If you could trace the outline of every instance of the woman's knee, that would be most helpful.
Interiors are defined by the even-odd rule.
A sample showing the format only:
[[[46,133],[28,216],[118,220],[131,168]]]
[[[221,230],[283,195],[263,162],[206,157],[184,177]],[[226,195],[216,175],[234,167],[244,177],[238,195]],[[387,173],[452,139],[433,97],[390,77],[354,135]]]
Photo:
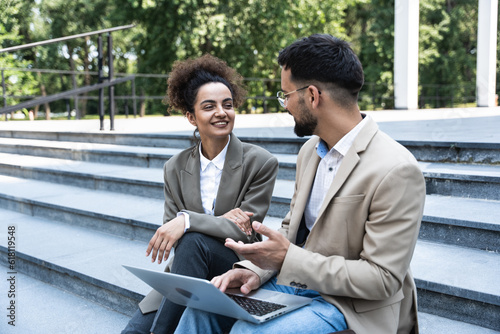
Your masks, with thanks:
[[[199,248],[201,244],[202,245],[204,244],[204,240],[207,236],[201,233],[197,232],[188,232],[190,233],[186,233],[180,238],[176,247],[176,253],[184,249],[192,250],[194,248]]]

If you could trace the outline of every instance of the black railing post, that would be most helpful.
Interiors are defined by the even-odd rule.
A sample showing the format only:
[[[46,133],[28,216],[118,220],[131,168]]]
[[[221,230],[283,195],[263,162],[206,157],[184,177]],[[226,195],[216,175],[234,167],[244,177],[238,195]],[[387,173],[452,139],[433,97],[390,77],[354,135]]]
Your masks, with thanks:
[[[440,107],[439,98],[439,86],[437,85],[435,85],[435,100],[436,102],[435,107],[438,108]]]
[[[108,34],[108,65],[109,69],[108,80],[110,81],[113,79],[114,73],[113,59],[112,50],[113,48],[111,31]],[[110,120],[110,130],[114,131],[114,115],[115,111],[114,90],[114,86],[112,85],[110,86],[109,87],[109,98]]]
[[[2,68],[1,72],[2,84],[2,89],[3,93],[2,94],[3,98],[3,102],[4,108],[7,107],[6,89],[5,84],[4,70]],[[8,117],[6,112],[5,117],[5,121],[8,121]]]
[[[266,97],[267,97],[266,93],[267,89],[266,81],[264,80],[262,80],[263,96],[263,113],[267,113],[267,101]]]
[[[137,114],[136,96],[135,83],[135,78],[133,79],[131,83],[132,85],[132,90],[133,106],[133,110],[134,118],[136,118]]]
[[[454,85],[451,85],[451,106],[453,109],[454,105],[454,96],[455,90],[453,89]]]
[[[74,99],[74,105],[75,115],[75,119],[80,119],[81,117],[80,113],[78,109],[79,100],[79,96],[75,94]],[[77,82],[76,75],[72,74],[72,77],[73,89],[77,89]]]
[[[65,99],[65,102],[68,115],[67,118],[69,121],[71,118],[70,104],[69,99]],[[62,73],[60,75],[61,88],[64,92],[66,89],[64,82]]]
[[[376,110],[376,105],[375,88],[375,84],[373,83],[371,83],[372,102],[372,110]]]
[[[102,83],[103,81],[103,59],[102,40],[102,36],[100,33],[98,36],[98,83]],[[99,110],[100,126],[100,130],[104,130],[104,93],[103,88],[99,89]]]

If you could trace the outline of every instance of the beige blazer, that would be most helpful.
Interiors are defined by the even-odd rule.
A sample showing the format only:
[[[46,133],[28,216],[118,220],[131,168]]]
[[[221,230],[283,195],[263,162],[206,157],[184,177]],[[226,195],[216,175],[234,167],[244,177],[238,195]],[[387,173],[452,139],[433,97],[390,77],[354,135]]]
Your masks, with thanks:
[[[190,228],[188,232],[199,232],[223,240],[228,237],[245,242],[260,241],[260,235],[254,233],[250,236],[245,235],[233,222],[222,217],[218,217],[235,208],[255,213],[251,220],[263,222],[270,204],[273,190],[278,170],[278,162],[276,158],[263,148],[250,144],[241,142],[235,135],[231,134],[214,210],[214,216],[205,214],[202,205],[200,186],[200,157],[197,145],[185,150],[168,160],[164,166],[164,188],[165,198],[163,224],[174,218],[181,211],[188,212],[190,217]],[[160,304],[162,296],[154,290],[140,302],[139,307],[143,313],[156,311]],[[168,264],[165,271],[169,271]]]
[[[349,328],[355,330],[357,334],[376,334],[409,333],[414,326],[418,334],[417,317],[416,288],[409,268],[421,222],[425,197],[425,181],[415,159],[409,151],[379,130],[375,122],[370,118],[357,137],[345,157],[329,189],[316,221],[303,247],[291,244],[278,277],[278,284],[297,286],[318,291],[328,301],[338,307],[345,317]],[[301,229],[304,212],[320,159],[315,151],[319,138],[314,137],[305,143],[298,155],[295,191],[291,202],[290,211],[285,218],[279,231],[295,244]],[[261,270],[246,260],[235,265],[246,267],[259,273],[262,283],[276,273]]]

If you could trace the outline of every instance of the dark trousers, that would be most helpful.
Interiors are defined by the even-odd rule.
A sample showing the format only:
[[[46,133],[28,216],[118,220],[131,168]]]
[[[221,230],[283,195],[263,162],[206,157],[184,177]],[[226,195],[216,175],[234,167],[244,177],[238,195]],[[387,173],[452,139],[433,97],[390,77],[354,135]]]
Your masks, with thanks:
[[[239,260],[235,253],[224,245],[221,241],[206,235],[195,232],[188,232],[179,241],[175,250],[175,254],[171,270],[172,273],[211,280],[214,277],[222,274],[231,269],[233,264]],[[174,303],[165,298],[163,298],[158,311],[144,314],[138,309],[122,332],[122,334],[152,333],[156,334],[173,333],[183,312],[185,307]]]

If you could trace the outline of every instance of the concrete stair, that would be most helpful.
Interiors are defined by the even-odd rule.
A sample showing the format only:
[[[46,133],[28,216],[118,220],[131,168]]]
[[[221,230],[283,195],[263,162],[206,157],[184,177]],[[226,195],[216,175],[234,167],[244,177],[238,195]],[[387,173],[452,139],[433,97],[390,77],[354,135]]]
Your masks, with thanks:
[[[135,309],[138,301],[150,289],[120,266],[126,264],[162,270],[164,265],[153,264],[144,255],[147,242],[161,222],[163,206],[162,166],[165,161],[190,143],[190,135],[139,134],[14,131],[0,131],[0,220],[3,226],[16,226],[19,242],[16,247],[16,268],[20,276],[19,289],[24,288],[24,278],[48,294],[46,299],[62,304],[91,316],[94,309],[110,318],[106,332],[119,332]],[[500,149],[494,144],[455,144],[412,141],[405,143],[419,158],[421,168],[426,178],[428,192],[420,237],[411,266],[419,289],[419,299],[421,332],[425,334],[441,333],[445,330],[462,333],[500,333],[500,254],[500,223],[497,218],[500,213]],[[280,162],[280,170],[270,209],[264,223],[277,228],[288,210],[293,188],[296,153],[304,140],[296,138],[247,138],[243,139],[263,146],[275,154]],[[79,313],[64,312],[73,330],[46,324],[44,313],[30,305],[36,305],[38,295],[28,300],[27,294],[19,302],[20,308],[27,304],[41,316],[19,317],[20,332],[33,333],[32,328],[39,328],[41,332],[86,333],[99,332],[104,327],[78,327],[79,322],[86,323]],[[5,227],[0,232],[0,265],[7,271],[7,231]],[[5,322],[1,322],[0,332],[4,333]]]
[[[17,272],[19,292],[17,302],[20,307],[15,327],[6,324],[3,318],[0,327],[0,332],[5,333],[18,333],[22,334],[45,333],[118,333],[123,324],[128,320],[128,316],[117,312],[91,301],[59,288],[23,273]]]

